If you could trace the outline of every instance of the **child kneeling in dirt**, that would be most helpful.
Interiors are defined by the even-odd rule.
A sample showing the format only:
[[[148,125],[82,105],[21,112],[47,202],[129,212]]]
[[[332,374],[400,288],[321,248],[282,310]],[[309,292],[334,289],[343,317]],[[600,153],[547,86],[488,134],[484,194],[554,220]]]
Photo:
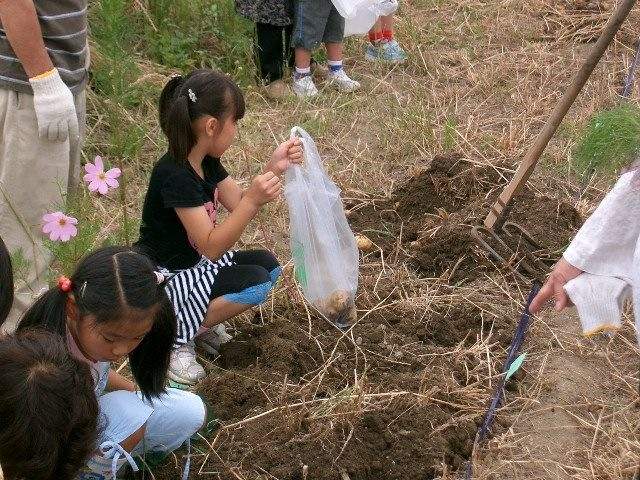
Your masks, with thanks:
[[[292,38],[292,44],[295,49],[295,69],[293,83],[294,92],[301,97],[311,97],[318,94],[318,90],[311,76],[311,52],[319,46],[322,41],[325,45],[327,52],[329,70],[328,75],[328,82],[340,91],[345,92],[352,92],[360,88],[359,82],[351,79],[343,69],[343,43],[345,24],[345,20],[338,12],[331,0],[294,0],[294,28]]]
[[[69,479],[76,475],[87,459],[93,452],[98,429],[98,407],[88,366],[70,355],[63,341],[57,335],[40,331],[31,331],[22,333],[0,336],[0,447],[0,478],[7,480],[27,479],[38,480]],[[0,241],[0,325],[6,320],[13,300],[13,280],[10,256],[1,238]],[[38,404],[37,411],[31,409]]]
[[[282,189],[280,177],[290,164],[302,162],[301,142],[297,139],[286,141],[277,148],[263,170],[244,192],[228,174],[220,159],[234,140],[237,130],[237,121],[243,117],[245,108],[242,92],[228,76],[204,68],[183,76],[174,77],[165,87],[160,98],[160,125],[168,139],[169,151],[154,166],[144,204],[138,246],[171,275],[166,288],[177,318],[178,334],[169,367],[169,377],[182,384],[194,384],[205,376],[204,368],[196,361],[195,344],[215,356],[221,344],[230,339],[223,322],[264,301],[281,273],[280,265],[274,255],[265,250],[237,251],[231,250],[260,208],[280,196]],[[216,227],[218,201],[230,212],[226,221]]]
[[[61,277],[56,286],[42,294],[19,322],[16,335],[33,330],[44,330],[56,335],[71,355],[89,368],[91,386],[99,406],[98,442],[91,442],[91,454],[79,476],[79,480],[103,480],[114,478],[118,470],[127,463],[136,471],[137,466],[132,456],[164,456],[182,445],[204,424],[206,413],[203,401],[195,394],[165,387],[169,358],[176,333],[176,320],[164,289],[164,278],[157,271],[149,258],[128,248],[107,246],[94,252],[81,260],[71,278]],[[136,384],[110,368],[110,362],[121,361],[127,355]],[[66,475],[46,477],[45,479],[72,478]],[[78,452],[65,451],[72,460]]]

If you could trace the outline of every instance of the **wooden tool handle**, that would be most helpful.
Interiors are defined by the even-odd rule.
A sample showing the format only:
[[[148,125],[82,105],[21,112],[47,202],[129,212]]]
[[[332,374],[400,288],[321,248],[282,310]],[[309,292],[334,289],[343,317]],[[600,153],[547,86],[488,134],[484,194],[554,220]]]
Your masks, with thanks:
[[[505,209],[520,192],[531,175],[542,153],[594,69],[607,48],[614,38],[616,33],[634,5],[637,0],[622,0],[614,13],[609,19],[604,29],[596,43],[591,50],[585,62],[576,75],[573,81],[563,95],[551,114],[545,125],[526,154],[516,171],[511,181],[504,189],[484,221],[484,225],[490,229],[500,225]]]

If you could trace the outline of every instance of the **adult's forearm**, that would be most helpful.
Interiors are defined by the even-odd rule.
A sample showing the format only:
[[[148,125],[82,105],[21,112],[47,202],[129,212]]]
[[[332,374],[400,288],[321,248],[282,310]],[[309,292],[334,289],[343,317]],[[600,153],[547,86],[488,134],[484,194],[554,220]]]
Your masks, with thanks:
[[[33,0],[0,0],[0,19],[8,40],[22,65],[28,76],[33,77],[49,71],[54,67],[45,47],[39,22]]]

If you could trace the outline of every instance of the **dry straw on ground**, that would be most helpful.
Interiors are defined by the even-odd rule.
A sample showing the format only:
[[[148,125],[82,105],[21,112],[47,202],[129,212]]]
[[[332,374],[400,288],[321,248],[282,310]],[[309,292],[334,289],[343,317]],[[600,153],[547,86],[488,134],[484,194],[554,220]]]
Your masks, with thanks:
[[[244,182],[257,173],[271,151],[295,123],[304,126],[316,140],[332,178],[341,186],[355,230],[364,224],[375,247],[362,256],[358,325],[341,333],[304,303],[290,277],[258,311],[234,322],[240,335],[217,359],[203,359],[211,375],[199,387],[221,420],[222,428],[204,437],[193,457],[192,478],[309,480],[457,478],[471,452],[474,435],[502,366],[504,354],[528,289],[469,248],[453,256],[453,243],[442,242],[443,261],[430,271],[421,266],[414,242],[432,257],[439,253],[429,249],[447,228],[458,233],[480,219],[486,202],[500,190],[580,64],[612,6],[612,1],[585,7],[579,2],[505,0],[501,2],[406,0],[398,15],[398,38],[410,55],[407,64],[389,67],[364,62],[359,38],[348,41],[346,67],[364,85],[361,93],[341,96],[324,87],[318,100],[269,102],[257,88],[247,92],[248,114],[241,123],[239,139],[225,158],[230,170]],[[631,478],[640,456],[637,403],[637,350],[630,323],[616,338],[584,340],[575,332],[576,317],[546,315],[536,320],[525,346],[529,358],[507,393],[492,440],[475,451],[476,479],[543,478],[604,479]],[[564,225],[571,205],[586,215],[606,190],[611,179],[594,178],[581,199],[574,198],[580,186],[567,161],[578,130],[594,112],[614,102],[633,51],[627,27],[603,59],[546,152],[525,203],[518,206],[518,222],[536,231],[555,225],[560,233],[551,249],[558,253],[577,225]],[[399,211],[398,188],[412,177],[428,181],[433,158],[443,154],[458,162],[437,178],[449,185],[468,177],[473,188],[457,199],[455,187],[444,192],[446,202],[433,209]],[[129,213],[139,213],[147,175],[164,148],[150,102],[128,112],[133,121],[150,125],[140,157],[127,159]],[[285,262],[289,257],[286,206],[281,202],[269,206],[246,232],[241,244],[274,249]],[[101,150],[100,133],[108,119],[101,114],[100,99],[90,97],[92,149]],[[145,64],[139,82],[158,83],[169,71]],[[149,476],[176,479],[180,455]],[[104,223],[122,221],[120,212]],[[639,19],[634,11],[629,26]]]

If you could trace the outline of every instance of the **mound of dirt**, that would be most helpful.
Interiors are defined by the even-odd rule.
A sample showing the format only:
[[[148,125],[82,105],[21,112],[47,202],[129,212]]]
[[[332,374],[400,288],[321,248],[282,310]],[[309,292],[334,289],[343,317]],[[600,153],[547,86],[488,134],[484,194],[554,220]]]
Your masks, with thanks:
[[[224,347],[217,362],[220,367],[199,385],[198,391],[207,401],[214,415],[226,425],[242,422],[239,426],[223,427],[216,434],[216,454],[195,456],[192,468],[215,473],[224,480],[243,478],[294,480],[325,480],[434,479],[449,471],[460,470],[470,455],[477,427],[482,417],[483,405],[477,405],[476,394],[466,397],[467,387],[484,393],[486,372],[473,353],[465,349],[483,336],[491,350],[503,350],[509,342],[514,317],[508,308],[483,304],[484,292],[469,301],[453,298],[449,304],[439,303],[428,311],[402,299],[401,292],[394,293],[393,285],[383,285],[377,293],[389,298],[389,306],[373,311],[355,327],[351,336],[345,336],[325,320],[315,316],[305,319],[294,308],[276,307],[273,321],[261,327],[247,322],[236,325],[242,333]],[[164,472],[153,472],[158,479],[175,478],[174,461],[165,464]],[[363,288],[372,291],[376,273],[372,271],[363,273]],[[368,302],[358,307],[368,309],[375,306]]]
[[[500,166],[488,166],[473,164],[459,155],[437,156],[392,193],[391,198],[375,201],[362,206],[351,205],[349,220],[354,231],[368,236],[381,248],[384,254],[396,256],[403,261],[409,259],[421,274],[427,277],[442,277],[453,282],[473,280],[488,267],[478,263],[478,253],[471,233],[473,225],[480,225],[498,195],[507,181]],[[536,195],[526,188],[514,203],[508,219],[525,227],[550,255],[555,254],[566,245],[581,222],[579,214],[571,205],[554,198]],[[509,245],[520,251],[523,246]]]
[[[445,282],[423,282],[437,299],[418,291],[412,294],[426,302],[421,305],[412,300],[407,279],[414,278],[402,267],[384,279],[374,261],[362,267],[357,305],[361,314],[359,322],[347,335],[326,320],[304,310],[289,298],[275,303],[271,320],[262,326],[245,320],[235,325],[240,334],[222,348],[214,370],[197,388],[223,426],[207,440],[215,443],[213,454],[208,445],[195,445],[203,454],[194,456],[192,468],[223,480],[243,478],[293,480],[422,480],[439,478],[462,469],[471,452],[475,435],[492,388],[486,372],[496,372],[501,364],[487,365],[487,358],[501,359],[511,339],[517,315],[513,302],[479,282],[470,287],[450,286]],[[398,262],[411,262],[424,276],[472,277],[487,267],[474,261],[470,227],[480,221],[505,181],[499,168],[474,165],[458,156],[436,157],[394,191],[391,198],[353,207],[350,219],[355,230],[369,236],[382,250],[387,259],[397,256]],[[559,201],[526,193],[526,201],[512,211],[513,218],[526,223],[548,248],[557,248],[570,236],[573,223],[579,221],[577,213]],[[161,472],[153,472],[158,480],[173,478],[179,473],[171,460]]]

